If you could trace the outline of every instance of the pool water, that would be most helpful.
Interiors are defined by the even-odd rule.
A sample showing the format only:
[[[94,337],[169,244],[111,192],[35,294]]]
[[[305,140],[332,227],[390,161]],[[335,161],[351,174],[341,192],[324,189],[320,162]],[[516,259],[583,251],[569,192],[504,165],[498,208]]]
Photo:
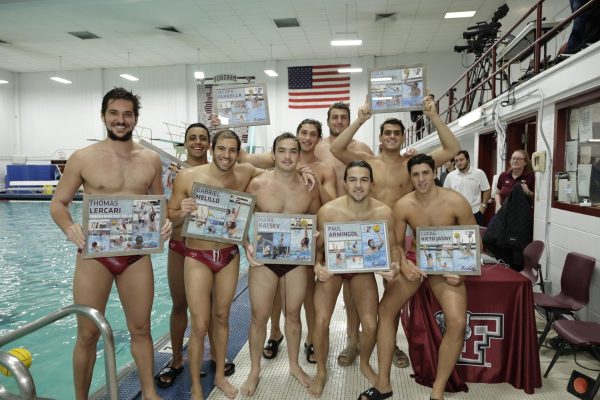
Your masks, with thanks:
[[[75,247],[53,222],[49,214],[49,202],[0,202],[0,312],[0,334],[13,330],[72,303],[72,282],[75,266]],[[5,346],[2,350],[7,351],[15,347],[24,347],[30,350],[33,356],[33,362],[30,371],[35,382],[38,396],[59,399],[73,399],[72,352],[76,336],[76,320],[74,316],[65,318]],[[153,339],[156,340],[168,332],[171,303],[166,273],[167,257],[166,249],[164,253],[152,255],[155,281],[155,295],[151,318]],[[105,315],[113,330],[118,370],[132,360],[129,349],[129,335],[116,289],[114,284]],[[95,366],[91,393],[105,384],[103,347],[101,339],[98,345],[98,357]],[[14,393],[19,393],[13,378],[0,375],[0,383]],[[81,221],[81,203],[74,203],[71,207],[74,221]],[[248,265],[244,257],[240,265]]]

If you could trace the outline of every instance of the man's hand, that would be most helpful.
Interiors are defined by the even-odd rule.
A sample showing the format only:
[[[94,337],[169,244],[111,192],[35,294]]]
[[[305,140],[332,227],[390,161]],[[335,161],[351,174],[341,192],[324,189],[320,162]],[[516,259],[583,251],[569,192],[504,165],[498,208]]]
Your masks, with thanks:
[[[68,240],[74,243],[79,249],[83,249],[85,246],[85,239],[82,228],[80,224],[73,224],[64,232]]]
[[[321,263],[317,262],[314,267],[315,276],[316,276],[319,281],[324,282],[328,281],[333,275],[326,267],[321,264]]]
[[[424,111],[425,115],[429,118],[431,118],[435,116],[438,116],[438,114],[435,103],[431,94],[429,90],[427,90],[427,95],[423,100]]]
[[[453,286],[458,286],[462,284],[465,280],[467,276],[462,275],[450,274],[441,275],[446,279],[446,283]]]
[[[171,237],[173,225],[170,219],[166,218],[165,221],[163,228],[161,230],[161,235],[164,241],[168,240]]]
[[[415,156],[419,152],[415,149],[413,148],[407,148],[401,155],[402,158],[405,159],[409,159]]]
[[[262,266],[265,265],[255,260],[255,250],[253,246],[250,242],[244,241],[243,246],[245,251],[246,257],[251,267],[256,267]]]
[[[371,118],[372,114],[369,104],[362,104],[358,109],[358,119],[361,124],[363,124]]]
[[[387,271],[378,272],[379,275],[383,277],[384,280],[388,282],[393,280],[400,272],[400,267],[398,262],[392,262],[390,265],[390,269],[391,270]]]
[[[315,173],[307,166],[302,166],[297,169],[298,172],[301,173],[303,179],[306,187],[307,185],[308,187],[308,191],[311,191],[314,187],[317,181]]]
[[[428,276],[424,272],[417,267],[415,265],[412,261],[406,259],[406,263],[402,263],[400,266],[402,272],[406,278],[408,280],[412,282],[422,279],[426,278]]]
[[[197,208],[196,200],[193,198],[186,198],[182,200],[181,205],[181,211],[186,214],[188,214],[196,210]]]
[[[221,121],[218,115],[216,114],[210,114],[209,119],[210,117],[210,121],[211,129],[213,129],[221,125]]]

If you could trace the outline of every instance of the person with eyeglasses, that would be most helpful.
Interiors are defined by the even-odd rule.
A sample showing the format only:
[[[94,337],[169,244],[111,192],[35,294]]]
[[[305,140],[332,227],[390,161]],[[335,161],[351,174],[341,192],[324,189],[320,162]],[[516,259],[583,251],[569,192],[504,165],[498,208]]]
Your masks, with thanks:
[[[535,175],[532,169],[530,159],[526,150],[518,149],[513,152],[510,161],[510,170],[501,173],[497,182],[497,191],[495,196],[496,206],[496,214],[500,208],[510,194],[515,184],[521,184],[524,192],[527,195],[531,202],[533,202],[535,183]]]

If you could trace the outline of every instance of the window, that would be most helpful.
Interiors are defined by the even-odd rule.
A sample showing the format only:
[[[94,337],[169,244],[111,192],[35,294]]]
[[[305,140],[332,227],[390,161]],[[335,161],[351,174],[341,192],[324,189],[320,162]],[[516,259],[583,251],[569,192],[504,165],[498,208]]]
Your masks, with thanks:
[[[590,215],[600,216],[600,90],[596,90],[558,104],[557,103],[556,128],[554,158],[554,175],[553,192],[554,196],[553,207],[557,208]]]

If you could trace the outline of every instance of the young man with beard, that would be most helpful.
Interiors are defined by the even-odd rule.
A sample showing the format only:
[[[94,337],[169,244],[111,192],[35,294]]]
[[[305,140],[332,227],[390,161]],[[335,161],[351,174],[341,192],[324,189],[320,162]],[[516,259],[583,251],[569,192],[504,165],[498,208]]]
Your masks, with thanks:
[[[483,226],[484,220],[484,214],[490,199],[491,190],[488,179],[482,170],[471,166],[469,154],[466,150],[461,150],[454,158],[456,169],[448,174],[444,182],[443,187],[452,189],[458,192],[464,196],[470,204],[475,218],[478,225]]]
[[[108,136],[105,140],[75,152],[70,158],[54,194],[50,207],[51,216],[70,241],[76,244],[80,251],[86,245],[81,225],[74,222],[68,207],[79,187],[83,185],[85,194],[135,195],[162,194],[162,167],[158,154],[132,141],[132,133],[137,123],[139,112],[139,98],[123,88],[116,88],[105,94],[102,102],[101,117],[106,127]],[[73,303],[94,308],[104,314],[113,281],[116,282],[131,338],[131,352],[138,370],[143,399],[158,399],[152,378],[153,364],[153,346],[150,317],[154,292],[153,272],[150,256],[127,256],[84,259],[78,253],[73,286]],[[77,338],[73,355],[73,368],[76,399],[87,399],[96,357],[96,346],[100,333],[95,325],[85,317],[78,317]],[[162,237],[166,239],[171,235],[171,223],[167,220],[161,232]]]
[[[395,229],[399,247],[404,248],[406,229],[409,225],[414,232],[419,227],[466,225],[474,225],[475,221],[469,205],[463,196],[452,190],[441,188],[434,184],[435,161],[430,155],[418,154],[408,161],[407,168],[414,190],[397,201],[393,209],[396,225]],[[393,394],[390,379],[390,371],[396,334],[396,318],[403,306],[418,289],[426,275],[415,266],[416,255],[410,251],[400,264],[401,272],[395,279],[388,283],[378,309],[377,351],[379,371],[375,385],[361,394],[358,400],[374,400],[390,398]],[[446,331],[440,345],[436,378],[432,388],[431,399],[441,400],[448,379],[462,350],[466,323],[466,290],[463,276],[449,274],[429,276],[428,280],[434,295],[440,304],[446,321]]]
[[[386,279],[391,279],[399,272],[397,263],[400,259],[400,251],[396,245],[394,229],[394,218],[391,208],[384,203],[371,197],[370,192],[375,185],[371,167],[366,161],[352,161],[347,167],[344,176],[346,195],[332,201],[322,206],[317,215],[317,222],[320,234],[317,240],[317,259],[314,269],[318,280],[315,289],[316,321],[314,337],[315,341],[315,353],[317,361],[317,373],[309,389],[309,394],[313,397],[321,397],[327,380],[327,361],[329,349],[329,324],[343,280],[348,280],[351,294],[354,299],[362,329],[360,348],[360,368],[363,375],[371,382],[375,382],[377,376],[369,364],[369,359],[375,344],[377,324],[377,308],[378,300],[377,285],[373,273],[343,274],[333,275],[324,264],[324,224],[330,222],[337,223],[357,221],[384,220],[388,221],[386,232],[390,246],[391,268],[389,272],[379,273]]]
[[[285,305],[285,327],[290,373],[306,388],[312,380],[298,364],[298,356],[302,331],[300,313],[307,285],[306,271],[309,267],[302,265],[260,264],[254,258],[254,249],[249,245],[245,251],[250,264],[248,284],[252,309],[252,318],[249,333],[249,341],[251,368],[246,381],[241,388],[242,395],[249,396],[254,395],[260,376],[261,352],[266,336],[266,327],[276,295],[279,293],[286,301],[279,301]],[[320,197],[318,188],[308,191],[303,187],[301,175],[296,171],[301,147],[299,140],[292,133],[285,133],[274,139],[272,154],[275,165],[274,169],[251,180],[246,191],[257,196],[256,210],[261,212],[285,214],[316,214],[320,206]]]
[[[191,334],[189,346],[189,361],[192,386],[192,399],[203,399],[200,381],[200,366],[204,350],[204,341],[213,317],[213,351],[216,367],[215,384],[230,400],[237,396],[238,390],[225,379],[225,358],[229,329],[229,314],[239,275],[239,251],[237,246],[214,241],[188,238],[186,244],[184,267],[186,297],[191,317]],[[196,210],[196,200],[191,196],[192,184],[196,182],[237,191],[244,191],[251,179],[265,172],[247,163],[237,164],[241,143],[239,138],[232,130],[222,130],[215,135],[212,142],[212,152],[213,158],[212,163],[180,171],[175,181],[173,193],[169,202],[169,215],[174,221],[175,226],[182,225],[186,215]]]

